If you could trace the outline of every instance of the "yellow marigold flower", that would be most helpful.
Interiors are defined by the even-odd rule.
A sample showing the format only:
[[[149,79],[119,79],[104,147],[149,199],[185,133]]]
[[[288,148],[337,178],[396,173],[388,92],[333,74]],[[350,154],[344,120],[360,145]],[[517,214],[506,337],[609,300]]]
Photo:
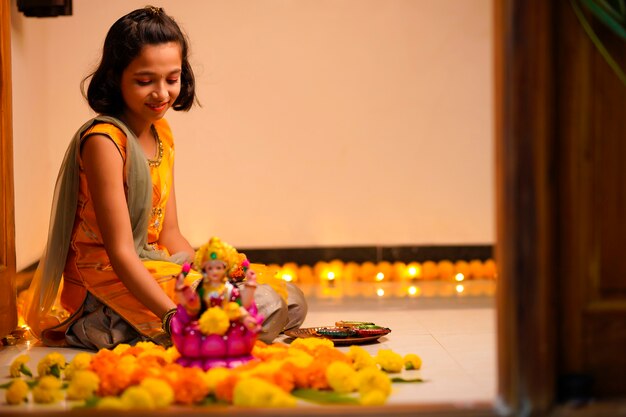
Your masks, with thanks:
[[[29,387],[25,381],[21,379],[15,379],[8,388],[5,393],[5,397],[6,401],[9,405],[17,405],[23,402],[27,401],[27,396],[29,391]]]
[[[14,378],[20,377],[20,374],[24,374],[32,377],[32,373],[26,364],[31,358],[27,355],[19,355],[13,362],[10,367],[10,376]]]
[[[360,399],[360,404],[366,406],[373,406],[384,405],[386,401],[387,397],[382,391],[378,390],[373,390],[364,395]]]
[[[125,372],[123,373],[131,374],[137,367],[137,357],[130,355],[125,355],[120,358],[119,363],[119,368],[123,370]]]
[[[330,339],[322,338],[317,338],[311,337],[309,338],[297,338],[290,344],[290,348],[297,348],[302,347],[314,350],[320,346],[334,347],[334,343]]]
[[[65,379],[71,380],[76,372],[81,370],[85,370],[89,368],[91,362],[92,354],[85,352],[81,352],[76,355],[65,369]]]
[[[147,351],[154,350],[163,350],[163,347],[154,343],[155,342],[147,341],[140,341],[135,344],[135,347],[141,348]]]
[[[226,313],[230,321],[234,321],[239,319],[240,318],[242,314],[241,312],[241,308],[239,304],[235,302],[229,302],[224,306],[224,310]]]
[[[174,345],[166,350],[166,354],[165,358],[168,363],[172,363],[176,361],[180,356],[180,354]]]
[[[416,370],[421,368],[422,362],[422,361],[421,357],[416,354],[408,354],[404,356],[404,360],[405,368],[408,370],[416,369]]]
[[[299,349],[288,349],[288,357],[284,359],[284,363],[285,362],[291,363],[297,367],[301,368],[305,368],[309,366],[312,362],[314,360],[313,356],[312,356],[303,350]]]
[[[378,353],[375,358],[376,362],[380,365],[383,370],[389,372],[400,372],[404,367],[404,359],[400,354],[396,353],[389,349],[380,349]]]
[[[145,350],[138,355],[137,358],[150,357],[157,357],[161,358],[166,362],[171,363],[171,358],[168,354],[166,350],[162,349],[152,349],[150,350]]]
[[[376,361],[366,350],[361,347],[355,345],[351,345],[347,355],[353,362],[353,366],[356,371],[371,367],[377,368]]]
[[[240,380],[235,386],[233,396],[233,404],[237,406],[260,407],[292,407],[296,405],[296,399],[278,387],[262,379],[253,377]]]
[[[65,396],[61,390],[62,386],[62,381],[56,377],[51,375],[47,375],[40,378],[39,383],[32,389],[34,403],[55,403],[62,400]]]
[[[214,393],[218,383],[230,375],[232,372],[230,369],[219,367],[215,368],[211,368],[203,374],[203,378],[206,382],[206,383],[209,388],[209,393]]]
[[[67,390],[67,400],[85,400],[94,395],[99,386],[100,380],[99,376],[94,372],[87,370],[78,370],[73,374],[73,378],[70,383]]]
[[[121,399],[122,398],[112,396],[105,396],[98,401],[95,407],[99,409],[118,410],[124,410],[128,408],[126,406]]]
[[[61,374],[61,370],[65,368],[66,364],[66,360],[64,356],[57,352],[52,352],[44,357],[38,364],[38,375],[41,377],[48,375],[52,375],[60,379]]]
[[[166,382],[162,380],[155,378],[148,377],[140,383],[140,387],[145,389],[151,396],[153,400],[154,404],[156,408],[163,408],[167,407],[173,403],[174,399],[174,392],[171,386]]]
[[[129,344],[119,344],[111,351],[119,355],[121,355],[122,354],[131,347]]]
[[[357,387],[356,372],[349,364],[339,361],[334,361],[326,368],[326,377],[330,386],[335,392],[342,393],[347,393],[355,391]]]
[[[204,312],[199,319],[198,322],[199,327],[202,333],[207,334],[214,334],[223,335],[228,329],[230,325],[230,322],[227,315],[221,307],[211,307]]]
[[[372,391],[378,390],[387,396],[391,393],[391,382],[387,374],[377,368],[369,367],[357,372],[357,385],[359,393],[363,397]]]
[[[151,394],[148,390],[142,387],[138,386],[131,386],[125,390],[121,396],[121,400],[125,407],[131,409],[155,409],[155,404]]]

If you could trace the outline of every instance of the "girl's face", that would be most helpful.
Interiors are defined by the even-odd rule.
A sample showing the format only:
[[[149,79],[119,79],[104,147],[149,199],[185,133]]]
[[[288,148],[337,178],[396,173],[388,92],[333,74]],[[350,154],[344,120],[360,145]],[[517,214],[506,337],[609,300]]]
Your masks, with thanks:
[[[127,67],[123,72],[121,78],[121,91],[125,104],[124,116],[130,121],[139,124],[150,124],[163,117],[168,109],[172,106],[179,94],[181,87],[180,83],[182,62],[180,44],[173,42],[160,44],[144,46],[139,54]]]

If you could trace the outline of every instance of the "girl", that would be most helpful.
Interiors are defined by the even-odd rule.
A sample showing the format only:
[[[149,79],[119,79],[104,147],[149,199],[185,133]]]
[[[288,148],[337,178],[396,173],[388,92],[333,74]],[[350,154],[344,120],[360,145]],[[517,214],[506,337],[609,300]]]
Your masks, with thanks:
[[[78,130],[65,156],[57,182],[47,247],[31,285],[32,298],[26,312],[26,320],[35,335],[49,345],[67,345],[95,349],[146,340],[169,345],[168,320],[175,308],[174,287],[181,263],[193,260],[194,250],[179,230],[173,177],[174,147],[171,130],[163,117],[171,107],[176,111],[188,111],[196,100],[193,70],[188,61],[188,43],[177,23],[160,8],[149,6],[131,12],[114,23],[106,36],[101,62],[91,77],[86,96],[90,107],[101,115],[89,121]],[[293,327],[301,324],[306,313],[306,302],[298,289],[290,285],[288,303],[267,285],[257,303],[266,320],[260,338],[270,342],[286,326]],[[193,270],[186,278],[187,285],[194,285],[202,276]]]

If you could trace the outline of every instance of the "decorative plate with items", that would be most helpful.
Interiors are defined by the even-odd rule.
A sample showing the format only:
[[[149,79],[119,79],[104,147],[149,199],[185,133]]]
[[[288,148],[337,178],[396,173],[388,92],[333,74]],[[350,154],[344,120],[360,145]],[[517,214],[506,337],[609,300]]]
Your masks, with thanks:
[[[285,335],[294,338],[319,337],[327,338],[333,341],[334,345],[347,345],[371,343],[376,341],[381,337],[386,335],[392,331],[389,328],[383,327],[371,322],[347,321],[337,321],[334,326],[328,326],[304,328],[286,331]]]

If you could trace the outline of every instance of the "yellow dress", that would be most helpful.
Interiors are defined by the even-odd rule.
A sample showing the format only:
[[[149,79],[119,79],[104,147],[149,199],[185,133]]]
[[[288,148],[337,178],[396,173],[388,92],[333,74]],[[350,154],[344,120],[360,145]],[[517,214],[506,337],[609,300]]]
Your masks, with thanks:
[[[113,270],[102,240],[81,159],[80,162],[78,204],[72,232],[71,242],[63,275],[62,289],[60,297],[61,306],[66,310],[70,317],[61,324],[42,331],[43,342],[49,345],[66,345],[65,332],[74,321],[80,317],[88,292],[117,313],[142,335],[156,340],[162,337],[161,320],[143,305],[126,287]],[[174,145],[171,131],[167,122],[163,118],[154,124],[159,141],[158,146],[158,158],[148,163],[153,186],[152,193],[152,208],[148,226],[148,244],[167,253],[166,249],[158,245],[159,234],[162,230],[166,204],[172,187],[172,168],[174,160]],[[174,289],[175,277],[181,272],[181,266],[172,262],[160,261],[144,261],[145,266],[170,298],[174,299]],[[126,159],[127,139],[120,129],[109,123],[98,123],[83,133],[82,140],[92,135],[97,134],[106,136],[115,143],[123,159],[126,174]],[[185,280],[190,284],[202,276],[192,270]],[[124,176],[125,189],[127,182]]]

